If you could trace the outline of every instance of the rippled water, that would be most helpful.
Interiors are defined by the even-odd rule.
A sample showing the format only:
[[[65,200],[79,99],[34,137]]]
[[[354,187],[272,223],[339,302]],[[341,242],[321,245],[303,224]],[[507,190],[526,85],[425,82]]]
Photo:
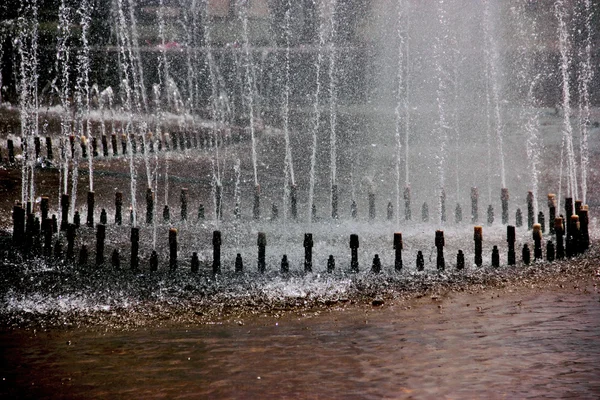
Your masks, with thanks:
[[[169,326],[132,331],[95,331],[5,332],[0,335],[2,398],[266,398],[511,398],[598,398],[600,394],[600,295],[594,282],[562,289],[558,287],[485,290],[478,293],[453,294],[449,297],[427,297],[411,302],[388,303],[381,307],[353,306],[305,315],[291,315],[281,318],[263,316],[217,325],[187,326]]]

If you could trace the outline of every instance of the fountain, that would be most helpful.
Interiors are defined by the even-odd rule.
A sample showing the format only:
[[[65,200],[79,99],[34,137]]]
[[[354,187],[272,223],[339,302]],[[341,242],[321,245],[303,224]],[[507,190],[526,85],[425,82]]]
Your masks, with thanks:
[[[551,13],[522,1],[487,1],[466,8],[440,1],[433,7],[417,1],[399,0],[392,14],[373,3],[359,13],[343,2],[328,0],[302,6],[288,0],[270,5],[239,0],[222,9],[213,2],[190,0],[146,6],[131,0],[115,0],[104,9],[91,10],[88,1],[61,2],[54,21],[56,29],[41,55],[39,45],[39,3],[23,0],[15,24],[1,24],[0,81],[6,86],[0,94],[2,146],[16,143],[17,160],[1,158],[9,171],[21,167],[19,202],[0,219],[20,250],[17,265],[35,259],[40,268],[85,268],[90,259],[100,268],[109,269],[107,254],[113,254],[113,265],[129,265],[139,279],[168,270],[173,274],[206,277],[202,285],[256,281],[273,288],[269,295],[287,297],[313,290],[317,296],[339,296],[359,280],[384,275],[398,283],[432,274],[441,280],[458,271],[465,275],[490,266],[519,268],[530,261],[517,260],[515,247],[534,248],[533,263],[544,263],[543,248],[554,261],[554,233],[559,249],[566,234],[566,253],[571,257],[582,253],[597,224],[588,214],[597,204],[589,183],[598,149],[587,139],[596,133],[593,89],[594,27],[590,19],[591,2],[587,0],[573,10],[561,0],[556,0]],[[479,226],[479,192],[486,193],[487,227]],[[544,228],[543,197],[556,192],[549,205],[548,233]],[[526,205],[533,235],[516,219]],[[69,261],[52,258],[67,239]],[[52,58],[52,72],[39,73],[42,57]],[[422,204],[422,218],[412,218],[411,204]],[[87,211],[86,223],[75,229],[75,215]],[[62,222],[57,233],[52,229],[52,213]],[[462,218],[470,197],[472,219]],[[567,227],[555,231],[561,213]],[[538,50],[548,40],[557,48]],[[43,137],[48,145],[46,154],[39,149]],[[47,83],[56,99],[41,90]],[[550,92],[559,80],[561,93]],[[580,206],[564,207],[581,198]],[[494,220],[494,206],[503,216]]]

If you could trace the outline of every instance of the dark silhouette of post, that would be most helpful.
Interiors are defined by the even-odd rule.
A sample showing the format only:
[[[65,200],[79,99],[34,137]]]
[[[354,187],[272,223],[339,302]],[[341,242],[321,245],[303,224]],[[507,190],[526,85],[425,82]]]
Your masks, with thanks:
[[[543,259],[542,258],[542,247],[541,243],[542,237],[541,224],[537,223],[533,225],[533,234],[532,232],[534,243],[534,259],[535,261]]]
[[[47,159],[49,160],[53,160],[53,156],[52,141],[51,137],[46,137],[46,143]]]
[[[120,267],[120,258],[118,249],[114,249],[111,256],[111,265],[114,267],[112,268],[119,269]]]
[[[416,267],[417,271],[423,271],[424,269],[424,258],[423,254],[421,250],[419,250],[417,254],[416,263]]]
[[[41,221],[46,221],[44,220],[48,219],[49,213],[49,198],[45,196],[44,195],[41,199],[40,210],[41,208]]]
[[[122,215],[123,197],[123,193],[121,192],[116,192],[115,197],[115,222],[118,226],[122,224]]]
[[[523,262],[525,265],[529,265],[531,260],[531,253],[529,248],[527,244],[524,244],[522,251],[522,258]]]
[[[457,270],[461,270],[465,268],[465,259],[463,251],[459,249],[457,255],[456,268]]]
[[[381,261],[378,255],[379,254],[375,254],[372,265],[372,273],[377,274],[379,274],[381,271]]]
[[[236,273],[240,273],[243,272],[243,261],[242,257],[240,253],[237,253],[235,261],[235,271]]]
[[[173,271],[177,268],[177,253],[178,249],[177,236],[177,229],[171,228],[169,231],[169,262],[170,270]]]
[[[72,224],[68,224],[66,236],[67,238],[67,252],[66,257],[68,261],[73,261],[75,258],[75,248],[74,250],[76,234],[76,229],[75,225],[71,223]]]
[[[87,215],[86,224],[89,228],[94,226],[94,213],[95,197],[95,193],[92,191],[88,191],[87,198]]]
[[[294,221],[296,221],[298,216],[297,213],[297,189],[296,185],[291,185],[290,189],[291,205],[290,203],[291,209],[291,216]]]
[[[305,233],[303,247],[304,245],[305,252],[304,271],[307,273],[312,272],[312,257],[313,241],[313,237],[311,233]]]
[[[187,218],[187,203],[188,205],[187,199],[187,195],[188,189],[186,188],[182,188],[181,191],[180,199],[181,203],[181,220],[186,222]]]
[[[492,267],[497,268],[499,268],[500,264],[500,257],[499,250],[496,244],[493,246],[492,255]]]
[[[332,219],[338,219],[338,188],[335,184],[331,186],[331,201]]]
[[[335,269],[335,260],[333,255],[329,255],[327,263],[327,272],[332,274]]]
[[[472,223],[477,223],[478,221],[478,188],[476,187],[472,187],[471,190],[471,209]]]
[[[445,270],[445,261],[443,251],[445,245],[444,232],[441,230],[437,230],[435,233],[435,246],[437,249],[437,253],[436,262],[438,271],[442,271]]]
[[[543,212],[541,211],[539,211],[538,216],[538,224],[540,224],[541,232],[542,234],[545,233],[545,217]]]
[[[97,225],[96,240],[96,265],[99,266],[104,263],[104,258],[105,236],[105,229],[106,229],[105,225],[99,224]]]
[[[260,187],[257,183],[257,185],[255,185],[254,197],[253,208],[253,216],[254,220],[259,220],[260,218]]]
[[[153,271],[157,271],[158,269],[158,255],[156,251],[157,250],[153,250],[150,257],[150,270]]]
[[[509,213],[508,209],[509,193],[508,188],[502,188],[501,190],[501,194],[502,216],[502,224],[506,225],[507,223],[508,225]]]
[[[549,233],[553,235],[555,234],[555,230],[554,221],[556,217],[556,196],[553,194],[548,194],[549,219]]]
[[[445,223],[447,219],[446,214],[446,194],[444,189],[442,189],[440,195],[440,218],[442,223]]]
[[[403,246],[402,233],[394,233],[393,242],[393,246],[395,250],[395,261],[394,263],[395,271],[401,271],[403,266],[402,255]]]
[[[266,238],[266,234],[263,232],[258,232],[257,244],[258,248],[258,270],[260,273],[264,273],[266,269],[266,263],[265,258],[267,241]]]
[[[495,218],[494,217],[494,209],[492,205],[489,205],[487,211],[487,220],[488,226],[492,226]]]
[[[221,236],[221,231],[213,231],[213,238],[212,242],[213,246],[213,274],[221,274],[221,245],[222,241]]]
[[[554,261],[555,257],[555,249],[554,245],[552,241],[548,241],[546,247],[546,258],[548,262],[550,262]]]
[[[475,226],[474,229],[475,254],[475,262],[476,266],[481,267],[482,265],[482,246],[483,236],[482,227],[480,226]]]
[[[130,260],[132,270],[138,270],[139,266],[139,227],[132,227],[131,230],[131,262]]]
[[[154,194],[152,188],[148,187],[146,191],[146,222],[147,224],[151,224],[153,223],[154,213]]]
[[[516,236],[515,227],[508,224],[507,228],[507,232],[508,254],[508,265],[515,265],[516,263],[516,257],[515,246]]]
[[[116,137],[116,134],[112,134],[111,137],[111,143],[113,152],[113,156],[118,156],[117,135]]]
[[[534,219],[535,218],[534,211],[534,195],[532,191],[528,191],[527,196],[527,202],[528,224],[528,230],[532,230],[533,229]]]
[[[221,220],[222,218],[222,186],[220,185],[215,185],[215,203],[216,207],[215,211],[217,220]]]
[[[282,258],[281,263],[280,269],[281,273],[289,273],[289,262],[287,257],[288,256],[284,254]]]
[[[197,273],[199,270],[200,263],[199,258],[197,252],[194,252],[193,251],[190,266],[191,264],[191,272],[193,273]]]
[[[68,224],[68,218],[69,208],[70,196],[67,194],[62,194],[61,197],[61,219],[60,230],[62,231],[66,231]]]
[[[350,238],[351,260],[351,271],[354,272],[358,272],[359,270],[358,254],[359,242],[359,238],[357,234],[352,234],[351,233]]]
[[[523,223],[523,217],[522,212],[520,208],[517,208],[515,216],[515,226],[518,227],[522,227]]]
[[[564,226],[562,217],[557,217],[554,221],[554,226],[556,238],[556,259],[560,260],[565,257],[564,238]]]
[[[462,208],[460,204],[461,203],[457,203],[455,210],[455,223],[458,224],[462,222]]]

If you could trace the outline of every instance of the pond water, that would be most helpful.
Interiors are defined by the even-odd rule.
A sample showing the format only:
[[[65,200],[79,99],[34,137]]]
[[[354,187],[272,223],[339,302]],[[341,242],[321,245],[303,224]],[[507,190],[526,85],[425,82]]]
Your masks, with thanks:
[[[598,398],[600,392],[600,301],[596,278],[578,283],[476,290],[423,297],[412,301],[391,301],[379,307],[358,304],[301,314],[289,313],[283,317],[259,316],[210,325],[166,325],[136,330],[102,330],[98,327],[75,330],[52,330],[48,332],[13,331],[0,334],[1,374],[0,398],[271,398],[412,398],[416,399],[461,398]]]

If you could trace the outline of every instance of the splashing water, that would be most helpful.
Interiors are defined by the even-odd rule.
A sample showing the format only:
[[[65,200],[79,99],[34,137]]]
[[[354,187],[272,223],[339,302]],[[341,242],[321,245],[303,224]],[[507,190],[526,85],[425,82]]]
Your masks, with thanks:
[[[315,64],[315,79],[316,87],[314,95],[313,112],[312,139],[310,166],[309,197],[308,206],[308,219],[309,223],[312,223],[313,215],[312,211],[314,203],[314,194],[316,175],[316,161],[318,138],[321,114],[320,106],[321,84],[320,80],[321,76],[321,70],[324,59],[323,54],[323,48],[325,44],[325,36],[323,19],[319,18],[320,22],[319,27],[319,40],[317,56],[317,60]]]
[[[573,144],[573,131],[570,119],[572,114],[570,101],[570,90],[569,71],[571,63],[570,52],[571,51],[568,31],[565,20],[566,16],[565,3],[561,0],[557,0],[554,5],[555,15],[558,21],[559,50],[560,50],[560,69],[562,81],[562,105],[564,117],[563,136],[563,145],[566,149],[567,163],[567,184],[569,196],[577,198],[578,196],[576,172],[576,165]],[[563,163],[563,152],[561,149],[561,172]]]

